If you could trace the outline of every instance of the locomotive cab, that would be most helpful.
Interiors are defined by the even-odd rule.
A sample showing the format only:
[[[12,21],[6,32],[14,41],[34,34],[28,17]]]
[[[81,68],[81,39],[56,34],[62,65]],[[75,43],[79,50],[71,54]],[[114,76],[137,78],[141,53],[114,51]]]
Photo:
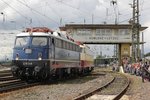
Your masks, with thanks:
[[[51,39],[47,33],[39,32],[33,32],[32,34],[29,32],[25,32],[18,34],[16,37],[14,46],[13,51],[13,63],[12,72],[14,76],[24,79],[33,78],[33,77],[38,79],[39,78],[46,79],[48,77],[49,73],[49,66],[48,68],[49,63],[48,58],[49,54],[49,50],[50,46],[49,44],[51,41]]]

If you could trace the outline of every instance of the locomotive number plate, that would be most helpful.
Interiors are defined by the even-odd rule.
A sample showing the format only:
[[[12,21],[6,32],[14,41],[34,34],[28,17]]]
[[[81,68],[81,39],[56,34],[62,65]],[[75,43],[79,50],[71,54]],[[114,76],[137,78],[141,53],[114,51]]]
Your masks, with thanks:
[[[32,62],[23,62],[23,65],[32,65]]]

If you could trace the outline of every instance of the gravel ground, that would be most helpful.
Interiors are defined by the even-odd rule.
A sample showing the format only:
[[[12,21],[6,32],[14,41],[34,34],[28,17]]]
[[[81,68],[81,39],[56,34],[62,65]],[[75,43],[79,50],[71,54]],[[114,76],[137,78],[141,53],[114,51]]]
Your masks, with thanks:
[[[128,97],[129,95],[129,100],[150,100],[150,93],[149,95],[150,89],[150,82],[146,81],[143,83],[142,84],[142,80],[141,77],[133,75],[128,75],[128,76],[131,80],[131,84],[129,90],[127,92]]]
[[[109,80],[113,78],[108,75],[104,76],[100,76],[100,77],[94,79],[90,79],[90,78],[85,81],[83,78],[71,80],[67,80],[66,82],[60,82],[57,84],[51,84],[36,86],[29,88],[18,90],[6,93],[0,94],[0,100],[71,100],[75,97],[82,94],[83,93],[88,91],[92,89],[102,85],[109,81]],[[131,80],[131,84],[129,88],[129,89],[126,94],[127,98],[122,100],[150,100],[150,94],[149,96],[150,86],[150,82],[146,81],[144,82],[146,83],[142,83],[141,77],[133,75],[127,74],[126,74],[130,79]],[[95,73],[101,71],[101,69],[96,69]],[[106,71],[105,68],[104,71]]]
[[[114,82],[112,83],[106,88],[97,93],[99,95],[118,95],[116,94],[120,93],[120,91],[124,89],[127,83],[127,81],[126,77],[118,73],[112,73],[112,74],[115,78]]]
[[[98,87],[104,84],[112,79],[112,77],[108,75],[104,75],[106,76],[101,76],[97,78],[93,79],[89,79],[88,81],[86,77],[86,82],[83,78],[79,79],[69,80],[65,82],[61,82],[57,84],[53,84],[37,86],[25,89],[14,91],[10,93],[5,93],[0,95],[1,100],[71,100],[75,97],[94,88]]]
[[[123,100],[150,100],[150,92],[149,94],[150,90],[150,82],[149,81],[145,81],[143,84],[141,77],[140,76],[132,75],[131,75],[127,73],[126,75],[128,76],[131,81],[131,83],[129,87],[128,91],[127,91],[125,96],[128,96],[124,98],[128,98],[126,99],[120,99]]]

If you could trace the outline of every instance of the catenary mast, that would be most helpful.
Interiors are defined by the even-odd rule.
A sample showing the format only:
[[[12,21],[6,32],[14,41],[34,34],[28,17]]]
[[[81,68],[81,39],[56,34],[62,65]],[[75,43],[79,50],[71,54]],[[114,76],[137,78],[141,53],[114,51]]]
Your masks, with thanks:
[[[140,38],[139,34],[140,36],[139,28],[140,30],[139,17],[139,0],[133,0],[133,6],[132,4],[133,9],[133,13],[132,24],[132,63],[137,62],[135,61],[139,60],[140,56],[140,42],[139,44],[140,39],[139,36]]]

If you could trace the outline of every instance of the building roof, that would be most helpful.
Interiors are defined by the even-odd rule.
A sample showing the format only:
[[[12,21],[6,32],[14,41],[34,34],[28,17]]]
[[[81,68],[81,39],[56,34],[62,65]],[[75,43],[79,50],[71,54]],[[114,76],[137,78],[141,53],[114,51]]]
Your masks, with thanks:
[[[101,29],[131,29],[132,27],[132,25],[130,24],[66,24],[65,27],[60,27],[61,30],[73,29],[80,28],[93,28],[96,29],[94,28]],[[140,29],[140,31],[142,31],[148,28],[149,27],[143,27],[143,25]]]

